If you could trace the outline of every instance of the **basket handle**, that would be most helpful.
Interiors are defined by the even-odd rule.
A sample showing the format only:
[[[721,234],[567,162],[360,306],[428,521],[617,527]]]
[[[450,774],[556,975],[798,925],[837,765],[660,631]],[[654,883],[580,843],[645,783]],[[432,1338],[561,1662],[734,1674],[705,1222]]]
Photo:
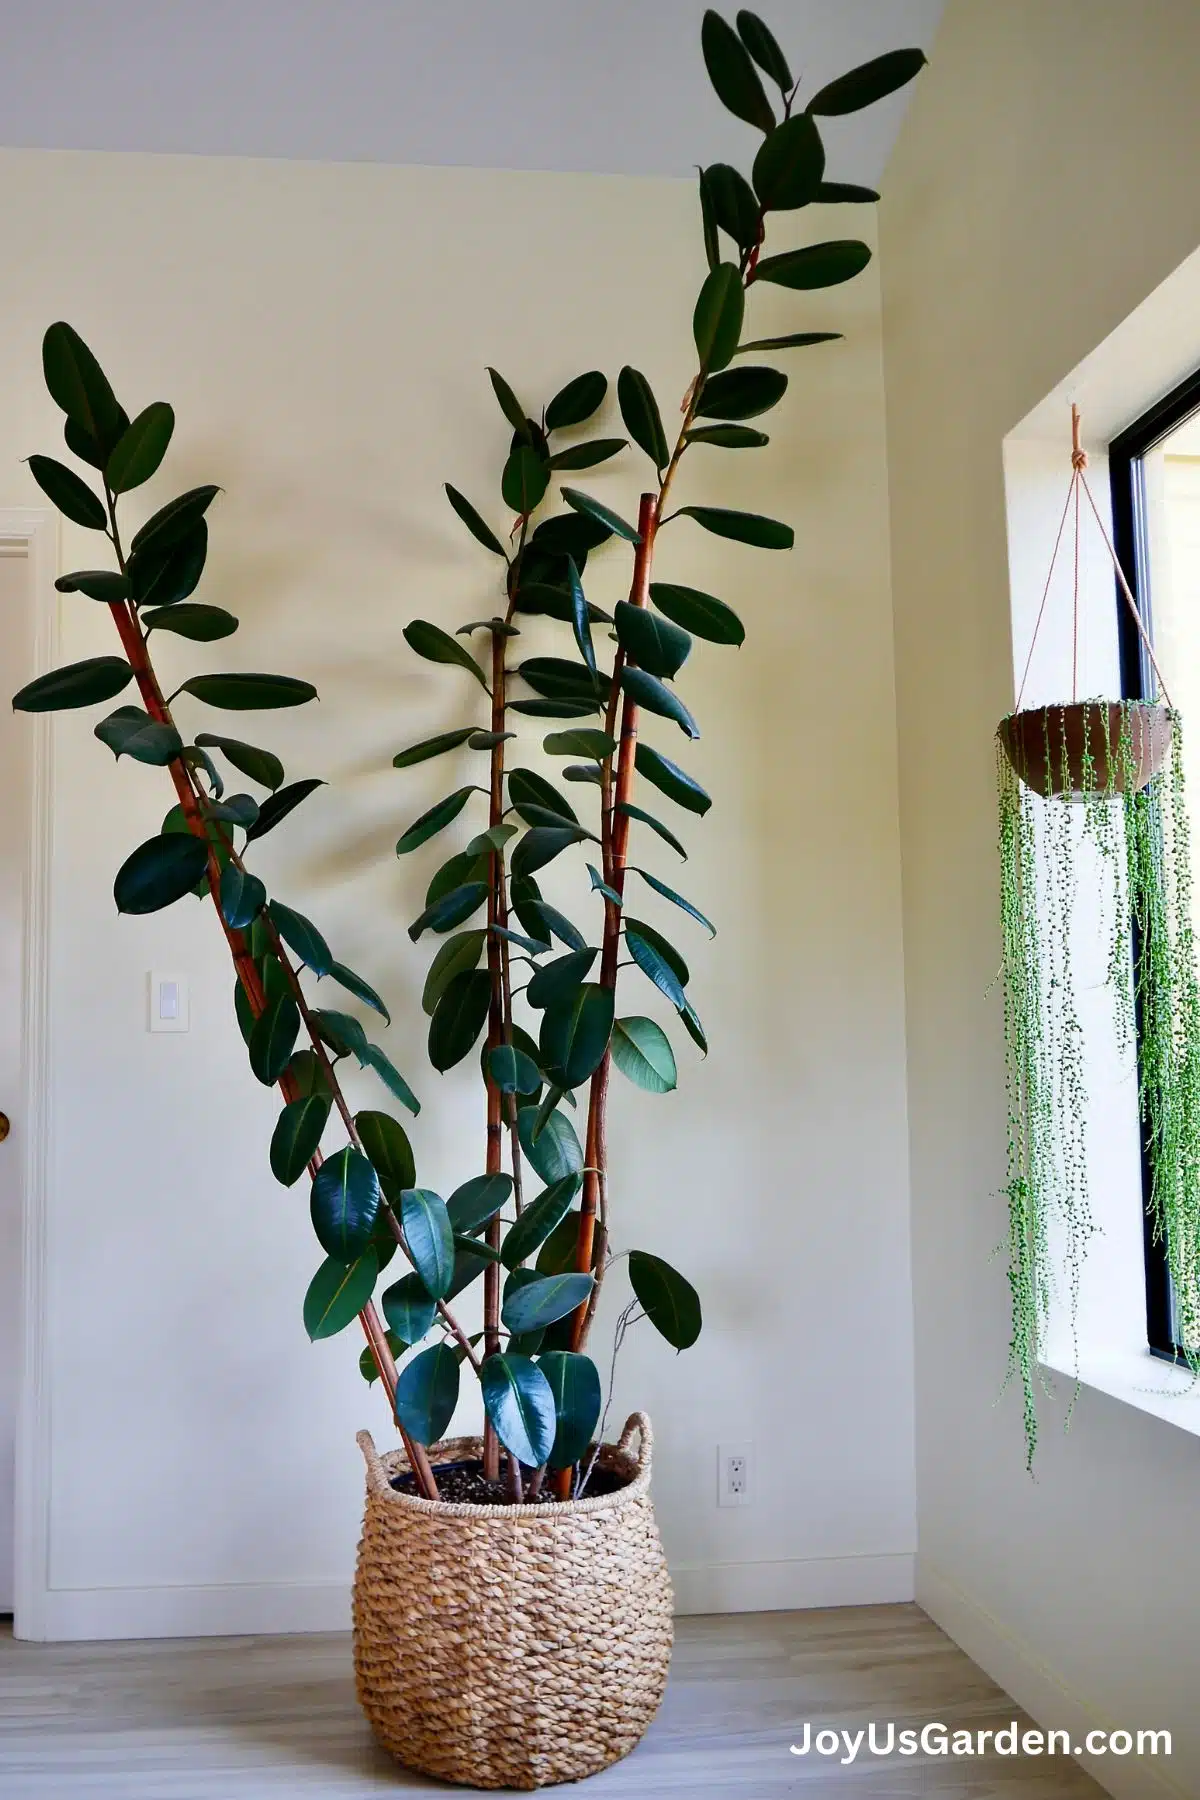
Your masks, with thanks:
[[[363,1455],[366,1466],[368,1488],[372,1493],[378,1494],[390,1491],[390,1483],[369,1431],[364,1429],[356,1433],[356,1441]]]
[[[652,1463],[653,1433],[649,1417],[644,1411],[630,1414],[617,1445],[618,1453],[630,1453],[635,1432],[639,1437],[639,1447],[636,1466],[638,1475],[650,1471]]]

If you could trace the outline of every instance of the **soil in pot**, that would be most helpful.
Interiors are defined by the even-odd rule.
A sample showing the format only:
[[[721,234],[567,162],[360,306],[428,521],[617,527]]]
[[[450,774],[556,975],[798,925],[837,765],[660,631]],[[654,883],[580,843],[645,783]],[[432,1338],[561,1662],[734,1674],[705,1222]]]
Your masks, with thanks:
[[[440,1499],[445,1503],[487,1506],[511,1506],[513,1502],[505,1481],[491,1482],[484,1477],[482,1459],[470,1459],[435,1466]],[[585,1492],[585,1498],[599,1498],[616,1493],[628,1484],[627,1478],[598,1465],[593,1471]],[[389,1484],[395,1491],[405,1494],[417,1494],[417,1489],[412,1474],[404,1473],[392,1477]],[[547,1484],[538,1495],[527,1499],[524,1504],[554,1505],[558,1503],[552,1490]]]

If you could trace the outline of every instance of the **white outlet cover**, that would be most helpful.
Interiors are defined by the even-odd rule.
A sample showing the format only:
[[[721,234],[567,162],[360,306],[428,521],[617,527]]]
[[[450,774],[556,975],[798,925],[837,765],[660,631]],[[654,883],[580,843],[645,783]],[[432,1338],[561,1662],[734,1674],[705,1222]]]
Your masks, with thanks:
[[[190,999],[188,979],[184,974],[168,971],[150,971],[147,978],[147,1028],[152,1032],[182,1033],[190,1030]]]
[[[754,1497],[754,1445],[749,1441],[719,1443],[717,1462],[718,1486],[718,1505],[722,1507],[751,1505]],[[738,1464],[741,1468],[740,1482],[738,1475]]]

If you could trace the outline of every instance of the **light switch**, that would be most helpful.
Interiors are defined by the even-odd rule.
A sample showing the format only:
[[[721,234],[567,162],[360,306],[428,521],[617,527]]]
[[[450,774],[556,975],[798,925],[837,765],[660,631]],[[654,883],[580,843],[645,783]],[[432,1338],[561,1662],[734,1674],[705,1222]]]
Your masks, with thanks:
[[[185,1032],[189,1030],[189,996],[187,978],[178,974],[152,970],[148,977],[148,1029],[152,1032]]]

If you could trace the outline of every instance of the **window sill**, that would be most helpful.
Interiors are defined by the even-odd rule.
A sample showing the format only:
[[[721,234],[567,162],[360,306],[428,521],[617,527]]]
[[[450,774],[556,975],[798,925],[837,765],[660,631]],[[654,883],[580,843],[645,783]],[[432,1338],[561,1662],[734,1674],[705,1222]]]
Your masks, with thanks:
[[[1077,1371],[1068,1357],[1050,1352],[1041,1365],[1048,1371],[1108,1395],[1200,1438],[1200,1379],[1150,1354],[1149,1348],[1101,1355],[1081,1354]]]

